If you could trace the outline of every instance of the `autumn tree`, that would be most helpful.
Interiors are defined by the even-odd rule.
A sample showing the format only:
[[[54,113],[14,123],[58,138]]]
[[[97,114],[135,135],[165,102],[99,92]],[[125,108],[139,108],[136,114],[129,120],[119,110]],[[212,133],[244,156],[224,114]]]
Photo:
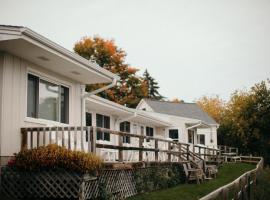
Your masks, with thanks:
[[[129,107],[135,107],[142,98],[147,97],[147,86],[143,80],[135,74],[139,71],[125,62],[126,56],[126,52],[120,48],[117,47],[113,40],[107,40],[96,36],[94,37],[85,37],[76,43],[74,47],[74,51],[81,56],[93,62],[96,62],[99,66],[104,68],[118,75],[120,79],[116,86],[101,93],[99,95],[110,100]],[[103,86],[103,84],[97,84],[93,85],[88,85],[86,89],[87,91],[91,91],[98,88]]]
[[[158,89],[160,88],[157,81],[151,76],[147,70],[145,70],[145,72],[143,74],[143,79],[146,84],[147,88],[147,97],[150,99],[157,100],[161,100],[165,98],[159,93]]]
[[[218,131],[218,139],[219,143],[231,146],[239,147],[240,151],[245,154],[253,154],[263,156],[268,164],[270,163],[270,154],[269,156],[270,148],[270,90],[269,88],[270,84],[269,80],[254,85],[251,89],[244,91],[237,91],[233,93],[230,100],[227,105],[222,119]]]
[[[213,118],[216,122],[220,123],[222,118],[225,107],[225,102],[217,95],[213,95],[215,96],[204,96],[197,100],[198,105]]]

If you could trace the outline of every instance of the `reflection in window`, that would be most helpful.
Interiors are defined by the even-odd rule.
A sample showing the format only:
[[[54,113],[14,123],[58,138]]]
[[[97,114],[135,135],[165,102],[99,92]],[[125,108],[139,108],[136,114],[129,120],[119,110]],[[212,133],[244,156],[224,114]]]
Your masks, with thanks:
[[[49,82],[42,80],[40,80],[39,89],[39,118],[51,120],[55,121],[59,121],[59,86]]]

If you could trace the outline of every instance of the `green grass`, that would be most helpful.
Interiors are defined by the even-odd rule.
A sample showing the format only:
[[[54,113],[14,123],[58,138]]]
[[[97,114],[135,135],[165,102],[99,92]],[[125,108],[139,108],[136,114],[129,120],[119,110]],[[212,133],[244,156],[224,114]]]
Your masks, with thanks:
[[[183,184],[175,187],[144,194],[137,195],[128,199],[129,200],[191,200],[200,198],[220,187],[227,184],[231,182],[244,173],[250,170],[255,168],[255,165],[242,163],[228,163],[230,164],[225,164],[220,168],[216,179],[211,180],[199,185],[195,184]]]

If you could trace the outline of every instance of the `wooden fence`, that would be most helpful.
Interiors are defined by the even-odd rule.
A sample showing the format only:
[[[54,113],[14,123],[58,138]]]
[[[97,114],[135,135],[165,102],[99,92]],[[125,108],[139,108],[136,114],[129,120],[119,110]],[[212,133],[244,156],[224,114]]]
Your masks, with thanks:
[[[203,160],[202,155],[206,156],[206,153],[199,156],[196,152],[191,152],[190,144],[183,143],[165,139],[163,138],[152,137],[124,132],[116,131],[108,129],[88,126],[84,127],[48,127],[26,128],[21,129],[22,140],[21,145],[21,149],[32,149],[32,148],[50,144],[56,144],[67,147],[69,149],[97,153],[98,155],[97,149],[101,149],[114,150],[117,154],[117,161],[122,162],[124,161],[124,152],[126,151],[137,152],[133,161],[143,161],[148,154],[152,154],[152,160],[148,161],[167,161],[165,162],[188,160]],[[97,133],[106,133],[117,137],[114,137],[115,143],[105,143],[97,139]],[[212,156],[219,157],[218,150],[212,151],[215,149],[206,148],[208,151],[207,156]],[[132,141],[131,144],[127,145],[123,143],[123,137],[130,137]],[[145,145],[146,141],[152,145]]]
[[[218,149],[220,150],[221,154],[232,153],[236,155],[238,155],[239,151],[238,153],[238,148],[224,145],[218,145]]]
[[[263,169],[263,158],[261,157],[257,157],[241,156],[242,163],[243,162],[250,162],[252,163],[257,162],[256,168],[252,170],[245,173],[241,176],[232,182],[226,185],[221,187],[205,196],[199,199],[202,200],[210,200],[219,199],[224,200],[231,199],[235,200],[244,199],[248,199],[246,200],[252,199],[254,193],[254,189],[256,185],[256,182],[258,174],[260,174]]]

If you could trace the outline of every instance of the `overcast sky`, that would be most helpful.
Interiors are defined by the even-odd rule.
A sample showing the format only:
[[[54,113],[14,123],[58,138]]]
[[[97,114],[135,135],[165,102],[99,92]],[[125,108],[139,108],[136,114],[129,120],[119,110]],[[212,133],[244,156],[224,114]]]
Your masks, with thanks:
[[[84,36],[92,36],[97,34],[108,39],[114,39],[117,45],[122,48],[128,53],[127,62],[143,71],[147,68],[152,76],[157,79],[160,85],[160,92],[170,99],[177,97],[189,102],[204,95],[219,94],[223,99],[228,99],[231,93],[237,89],[248,88],[254,84],[270,77],[270,0],[165,0],[161,1],[155,0],[72,0],[68,1],[52,0],[41,1],[35,0],[0,0],[0,24],[20,25],[28,27],[72,51],[74,43]]]

